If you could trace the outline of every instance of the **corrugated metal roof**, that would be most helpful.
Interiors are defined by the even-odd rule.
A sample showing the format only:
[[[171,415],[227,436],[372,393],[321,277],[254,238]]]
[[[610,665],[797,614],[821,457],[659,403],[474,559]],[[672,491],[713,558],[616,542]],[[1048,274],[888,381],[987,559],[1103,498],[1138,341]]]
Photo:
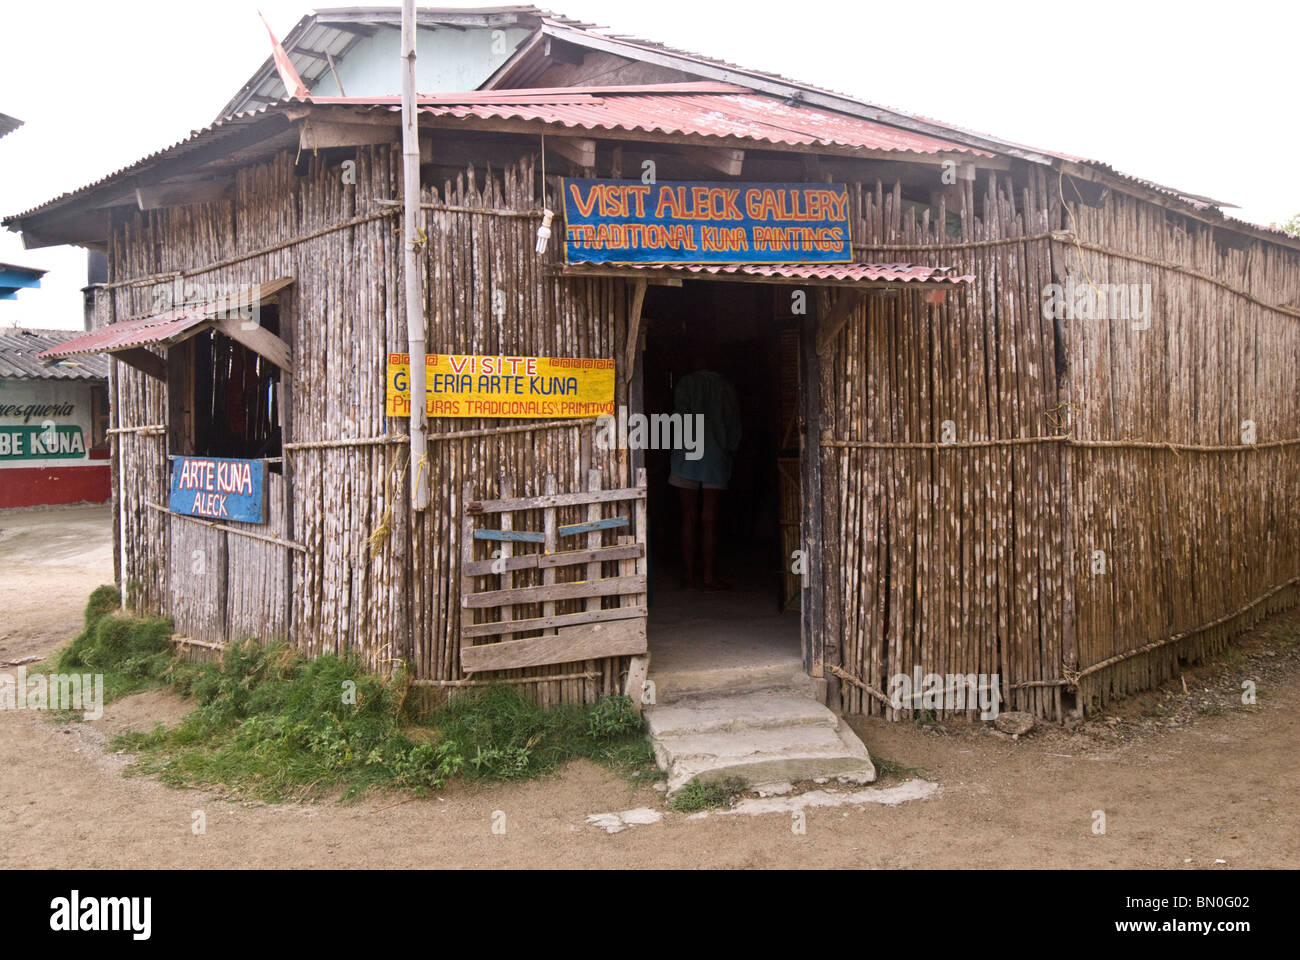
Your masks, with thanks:
[[[93,356],[78,360],[48,364],[39,359],[41,352],[58,346],[77,336],[74,331],[15,328],[0,329],[0,379],[83,380],[104,380],[108,374],[108,362],[104,357]]]
[[[728,84],[695,82],[627,87],[558,88],[545,90],[477,91],[420,96],[421,110],[431,115],[529,121],[574,129],[640,131],[809,146],[823,145],[922,154],[954,151],[991,158],[992,154],[963,145],[865,120],[801,105],[789,105],[777,98],[748,92],[744,87]],[[302,100],[290,98],[255,110],[225,118],[179,142],[81,188],[66,193],[3,220],[7,225],[106,186],[127,175],[139,175],[155,165],[241,131],[244,127],[304,105],[362,107],[399,111],[399,98],[351,98],[323,97]],[[286,125],[285,134],[296,140],[296,129]]]
[[[18,119],[4,114],[0,113],[0,137],[3,137],[10,133],[14,130],[23,125],[24,121]]]
[[[900,263],[801,264],[795,263],[765,264],[597,264],[575,263],[562,268],[560,273],[570,275],[617,274],[627,270],[660,273],[677,273],[701,276],[737,276],[843,285],[886,282],[914,283],[919,285],[972,283],[975,278],[970,275],[956,275],[953,268]]]
[[[787,102],[724,83],[715,92],[677,91],[672,84],[660,87],[657,92],[621,93],[616,87],[597,90],[570,89],[543,102],[474,102],[456,102],[445,94],[432,103],[422,103],[420,111],[435,116],[533,121],[572,129],[638,131],[663,134],[729,138],[794,146],[835,146],[920,154],[957,152],[991,158],[990,153],[950,141],[854,117]]]
[[[966,145],[991,149],[996,153],[1017,156],[1036,162],[1067,160],[1101,170],[1128,182],[1144,186],[1201,211],[1236,206],[1119,172],[1104,163],[1001,138],[991,134],[812,85],[771,72],[754,69],[643,38],[613,34],[598,28],[546,18],[534,39],[542,35],[636,59],[670,58],[676,69],[697,75],[754,83],[754,89],[771,94],[787,92],[796,99],[807,95],[829,110],[859,115],[864,111],[885,124],[910,129],[942,138],[971,138]],[[485,85],[533,86],[548,64],[541,44],[527,40]],[[1264,230],[1269,229],[1225,217],[1227,221]]]
[[[192,131],[188,136],[169,146],[149,154],[133,163],[108,174],[82,187],[68,191],[23,212],[6,217],[3,222],[7,225],[12,221],[34,214],[107,186],[126,175],[143,173],[161,161],[179,157],[192,150],[242,132],[242,128],[283,113],[288,106],[294,104],[301,106],[305,101],[288,98],[279,103],[227,117],[199,130]],[[292,136],[293,142],[297,141],[297,129],[286,125],[285,131]]]
[[[201,307],[186,307],[153,316],[114,323],[50,347],[39,354],[40,359],[55,359],[109,352],[170,342],[203,323],[209,318],[211,312]]]
[[[51,347],[40,353],[39,358],[44,360],[118,351],[153,345],[167,345],[183,339],[205,323],[237,305],[233,298],[229,301],[218,301],[192,305],[184,305],[162,313],[113,323]],[[291,284],[292,278],[281,278],[260,285],[245,303],[260,303]]]

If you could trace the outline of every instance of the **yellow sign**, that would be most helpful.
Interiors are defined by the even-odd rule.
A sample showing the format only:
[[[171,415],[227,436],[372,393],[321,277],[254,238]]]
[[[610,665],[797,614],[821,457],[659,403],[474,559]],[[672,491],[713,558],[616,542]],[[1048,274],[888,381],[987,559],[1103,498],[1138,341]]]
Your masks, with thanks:
[[[427,415],[433,417],[573,418],[614,414],[615,360],[609,359],[553,358],[429,354],[426,359]],[[388,354],[386,401],[386,415],[393,417],[410,417],[409,354]]]

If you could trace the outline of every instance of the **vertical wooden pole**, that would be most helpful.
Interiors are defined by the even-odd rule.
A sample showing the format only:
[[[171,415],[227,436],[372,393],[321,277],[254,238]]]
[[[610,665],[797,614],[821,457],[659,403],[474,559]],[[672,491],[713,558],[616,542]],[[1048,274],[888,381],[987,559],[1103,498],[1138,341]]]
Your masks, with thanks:
[[[282,511],[282,535],[289,540],[295,540],[292,488],[293,460],[283,445],[293,441],[293,374],[281,368],[277,392],[278,416],[281,431]],[[294,590],[294,551],[283,550],[284,576],[284,640],[294,643],[293,624]],[[280,336],[288,345],[292,359],[296,342],[296,324],[289,320],[298,318],[296,311],[284,309],[290,304],[290,296],[286,291],[277,301],[276,310]],[[194,404],[192,399],[189,406],[193,412]]]
[[[588,471],[587,488],[589,492],[599,492],[601,488],[601,471],[596,468]],[[587,563],[585,577],[590,582],[601,579],[602,575],[601,565],[599,561]],[[587,533],[587,548],[592,551],[602,547],[602,533],[598,529]],[[595,522],[601,519],[602,508],[600,503],[595,502],[588,504],[587,522]],[[601,609],[601,598],[597,596],[587,597],[584,608],[589,611]]]
[[[412,508],[417,511],[426,510],[429,500],[427,450],[426,372],[425,364],[426,340],[423,297],[419,257],[421,246],[417,224],[420,203],[419,148],[415,98],[416,56],[415,0],[402,0],[402,100],[404,217],[403,222],[405,300],[407,319],[409,370],[411,472]]]
[[[627,378],[627,413],[629,417],[644,412],[644,362],[642,344],[644,340],[644,327],[642,323],[642,316],[646,285],[646,281],[636,281],[628,322],[625,369]],[[620,458],[627,456],[626,475],[629,486],[634,484],[645,464],[645,451],[639,448],[629,451],[620,450]],[[620,469],[624,465],[621,458]]]
[[[217,551],[216,566],[217,583],[215,592],[217,613],[219,617],[216,634],[221,641],[233,643],[243,639],[231,635],[230,626],[231,618],[229,614],[229,550],[228,533],[224,530],[219,530],[216,536]]]
[[[512,480],[504,475],[500,482],[499,497],[507,500],[513,496]],[[513,531],[513,511],[505,511],[499,515],[499,528],[503,531]],[[513,546],[510,540],[503,540],[500,544],[500,558],[504,564],[512,557]],[[513,588],[513,573],[506,568],[500,576],[500,589],[508,590]],[[500,620],[507,621],[514,619],[514,605],[503,605],[500,609]],[[502,634],[499,639],[504,642],[512,639],[514,634]]]
[[[473,611],[468,605],[468,601],[475,588],[475,579],[467,572],[474,556],[473,519],[466,508],[473,495],[473,484],[467,480],[462,487],[461,512],[461,588],[459,594],[461,635],[447,637],[449,645],[454,643],[457,649],[454,658],[455,663],[460,663],[460,647],[472,643],[463,633],[465,627],[473,622]]]
[[[823,549],[823,470],[821,445],[821,412],[822,372],[817,349],[817,319],[814,312],[802,323],[800,385],[803,428],[801,432],[802,546],[806,553],[801,607],[803,667],[813,677],[823,677],[827,643],[833,644],[833,655],[839,660],[838,615],[835,620],[833,637],[827,621],[825,587],[840,572],[829,567],[839,556]],[[827,699],[833,705],[839,705],[839,680],[832,674],[827,677]],[[783,562],[791,562],[791,558],[783,558]]]
[[[549,505],[544,511],[544,540],[543,553],[549,556],[557,551],[558,541],[557,508]],[[549,496],[556,495],[558,487],[555,474],[548,474],[545,480],[544,493]],[[555,584],[556,567],[547,567],[543,572],[542,579],[543,585],[548,586]],[[555,615],[556,605],[554,600],[548,600],[543,603],[542,617],[551,617]],[[545,633],[554,634],[559,631],[555,628],[548,628]]]
[[[120,586],[120,607],[125,610],[126,604],[125,579],[123,575],[123,552],[125,548],[125,530],[122,510],[121,489],[123,434],[111,433],[110,473],[111,493],[111,508],[114,527],[113,557],[115,582]],[[109,419],[109,429],[117,429],[120,425],[120,402],[117,395],[118,371],[118,361],[110,353],[108,367]]]

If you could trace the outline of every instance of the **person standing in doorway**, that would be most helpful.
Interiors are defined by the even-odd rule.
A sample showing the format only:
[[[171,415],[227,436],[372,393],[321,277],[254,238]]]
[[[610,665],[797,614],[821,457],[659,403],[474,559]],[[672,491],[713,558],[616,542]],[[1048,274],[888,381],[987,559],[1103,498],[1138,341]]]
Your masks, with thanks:
[[[719,500],[730,479],[734,454],[739,448],[741,437],[741,418],[736,393],[731,383],[713,369],[706,354],[700,354],[694,372],[681,378],[674,387],[674,412],[683,417],[683,431],[687,430],[685,418],[699,416],[690,429],[703,425],[696,438],[698,458],[690,459],[687,450],[677,449],[672,453],[669,483],[678,489],[682,512],[681,533],[683,560],[682,587],[698,586],[705,590],[728,589],[730,585],[718,579],[715,572],[717,519]],[[700,580],[695,579],[697,553],[700,561]]]

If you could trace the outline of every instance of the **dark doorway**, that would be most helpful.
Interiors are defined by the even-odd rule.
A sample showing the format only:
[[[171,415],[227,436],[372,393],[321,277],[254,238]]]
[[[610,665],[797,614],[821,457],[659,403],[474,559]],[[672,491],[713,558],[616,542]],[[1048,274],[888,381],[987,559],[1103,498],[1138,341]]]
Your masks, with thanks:
[[[683,585],[682,517],[683,496],[670,482],[672,450],[646,450],[651,578],[649,641],[655,670],[689,664],[728,664],[796,658],[800,655],[799,592],[789,556],[799,543],[799,318],[790,316],[788,291],[771,285],[725,282],[683,281],[680,286],[650,286],[643,307],[646,336],[643,364],[644,413],[674,413],[674,390],[682,378],[703,367],[722,375],[735,389],[742,435],[726,488],[717,495],[716,577],[730,589],[706,589],[701,576],[702,556],[696,563],[696,583]]]

